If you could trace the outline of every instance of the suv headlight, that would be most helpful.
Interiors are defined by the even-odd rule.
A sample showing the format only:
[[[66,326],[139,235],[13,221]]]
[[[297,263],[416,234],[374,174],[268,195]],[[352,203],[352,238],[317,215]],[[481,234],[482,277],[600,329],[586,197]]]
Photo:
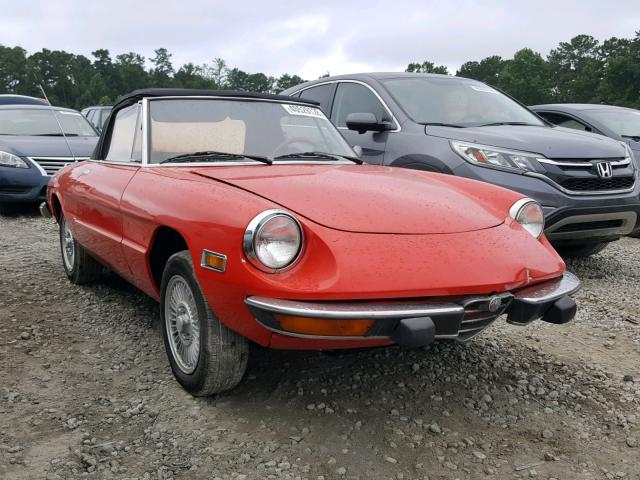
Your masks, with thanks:
[[[303,235],[301,225],[290,213],[280,210],[267,210],[256,216],[248,225],[244,235],[243,243],[245,254],[251,263],[262,271],[276,273],[292,266],[298,258],[302,249]]]
[[[23,160],[19,157],[8,152],[0,151],[0,166],[8,167],[21,168],[25,169],[30,168],[28,164]]]
[[[539,238],[542,234],[544,230],[544,214],[542,208],[539,203],[532,199],[528,198],[523,198],[514,203],[510,209],[509,214],[517,222],[535,238]]]
[[[516,171],[521,173],[527,171],[540,172],[544,172],[544,170],[537,160],[541,155],[529,152],[518,151],[471,143],[451,140],[450,143],[453,150],[465,160],[475,165],[512,171]]]

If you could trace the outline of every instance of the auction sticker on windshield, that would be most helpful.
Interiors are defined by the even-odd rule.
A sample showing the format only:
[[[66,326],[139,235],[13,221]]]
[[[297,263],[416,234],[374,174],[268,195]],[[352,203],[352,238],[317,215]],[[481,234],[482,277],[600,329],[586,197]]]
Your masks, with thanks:
[[[489,87],[484,86],[480,85],[481,86],[475,85],[471,85],[471,88],[477,91],[489,93],[494,93],[494,94],[498,93],[497,91]]]
[[[299,105],[295,105],[283,104],[284,109],[291,115],[295,115],[308,116],[318,118],[325,118],[323,112],[318,108],[312,107]]]

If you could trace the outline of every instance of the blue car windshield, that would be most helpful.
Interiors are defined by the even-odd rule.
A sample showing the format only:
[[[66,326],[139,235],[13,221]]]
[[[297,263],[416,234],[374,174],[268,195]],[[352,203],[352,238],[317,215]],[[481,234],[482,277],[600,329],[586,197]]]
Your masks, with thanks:
[[[538,117],[505,95],[487,85],[477,81],[452,77],[425,77],[405,77],[391,78],[381,81],[387,90],[412,120],[422,124],[448,124],[465,127],[501,124],[545,125]]]
[[[55,115],[51,109],[47,108],[16,108],[4,109],[0,109],[0,135],[37,136],[56,136],[61,135],[60,124],[67,136],[97,136],[97,134],[85,118],[80,113],[71,111],[61,110],[56,110]]]

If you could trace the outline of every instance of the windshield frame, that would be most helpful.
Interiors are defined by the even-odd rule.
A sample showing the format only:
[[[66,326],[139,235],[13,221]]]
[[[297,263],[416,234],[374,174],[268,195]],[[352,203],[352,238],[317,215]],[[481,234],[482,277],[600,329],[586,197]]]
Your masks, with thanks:
[[[299,101],[292,97],[291,101],[287,101],[265,98],[257,98],[238,96],[190,95],[169,95],[154,97],[146,97],[141,100],[142,106],[142,162],[137,164],[147,168],[180,167],[201,167],[216,166],[220,167],[231,166],[269,166],[264,163],[253,160],[222,161],[218,160],[191,162],[178,162],[156,163],[150,161],[151,143],[151,119],[150,112],[151,102],[167,100],[218,100],[250,102],[265,102],[283,105],[287,104],[318,108],[323,115],[329,127],[334,129],[351,152],[352,156],[357,157],[353,149],[339,131],[331,122],[317,105]],[[311,160],[307,159],[293,160],[276,160],[272,162],[274,165],[311,164],[317,165],[340,164],[354,165],[353,161],[346,159],[342,160]],[[111,130],[113,123],[113,119],[107,127]]]
[[[399,76],[389,77],[378,79],[381,87],[408,119],[415,124],[427,126],[431,123],[435,124],[440,123],[451,123],[449,122],[426,122],[418,121],[405,107],[394,92],[388,87],[387,82],[397,80],[409,80],[413,79],[428,80],[431,78],[443,79],[445,81],[460,81],[471,85],[473,84],[493,90],[498,94],[505,97],[523,109],[533,117],[537,121],[541,123],[538,125],[532,123],[531,126],[544,127],[550,127],[553,125],[541,117],[535,112],[531,110],[524,104],[500,89],[480,81],[463,77],[440,75],[413,75],[409,76],[397,75]],[[479,122],[471,124],[458,124],[459,128],[469,128],[487,126],[483,124],[494,122]]]
[[[19,133],[15,134],[9,133],[2,133],[0,130],[0,137],[24,136],[28,137],[33,136],[43,137],[52,136],[58,136],[62,137],[60,115],[70,115],[79,116],[84,123],[92,133],[91,135],[83,135],[70,131],[64,130],[65,136],[70,137],[88,138],[93,137],[99,137],[99,133],[83,114],[75,110],[58,107],[53,107],[46,105],[33,105],[29,104],[21,105],[17,104],[15,105],[6,105],[5,108],[0,108],[0,112],[11,111],[42,112],[43,115],[52,116],[54,129],[50,132],[37,134],[33,133]],[[31,107],[39,107],[37,108],[29,108]]]

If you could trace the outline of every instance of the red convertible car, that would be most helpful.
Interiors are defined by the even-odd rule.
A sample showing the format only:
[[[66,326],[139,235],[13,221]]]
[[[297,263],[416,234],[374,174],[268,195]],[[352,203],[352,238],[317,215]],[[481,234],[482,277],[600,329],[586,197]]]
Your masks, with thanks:
[[[250,342],[278,349],[333,349],[393,345],[419,347],[440,339],[468,340],[505,313],[510,323],[526,324],[537,318],[560,325],[572,319],[577,308],[570,296],[580,285],[544,237],[542,208],[533,200],[495,186],[453,176],[363,164],[315,103],[286,97],[246,93],[153,89],[132,92],[115,106],[92,159],[67,166],[52,178],[42,213],[50,212],[59,224],[62,261],[69,280],[78,284],[97,279],[105,266],[160,302],[163,337],[171,367],[179,383],[193,395],[206,395],[235,387],[246,370]]]

